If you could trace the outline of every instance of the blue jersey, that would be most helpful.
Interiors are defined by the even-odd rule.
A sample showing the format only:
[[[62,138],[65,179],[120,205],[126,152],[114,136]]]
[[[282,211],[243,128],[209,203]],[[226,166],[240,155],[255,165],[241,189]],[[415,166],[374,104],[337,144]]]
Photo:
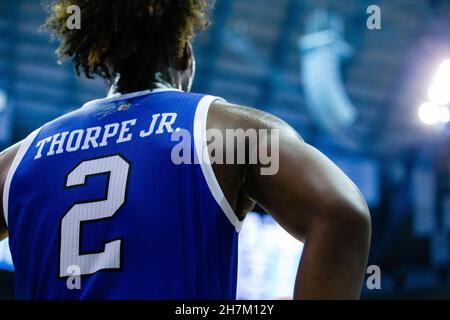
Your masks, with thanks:
[[[237,254],[238,234],[241,224],[226,200],[214,175],[211,164],[203,158],[207,143],[206,123],[209,106],[218,98],[172,90],[155,90],[92,101],[79,109],[43,126],[23,141],[6,179],[3,197],[4,209],[10,236],[10,246],[16,273],[16,296],[20,299],[235,299],[237,276]]]

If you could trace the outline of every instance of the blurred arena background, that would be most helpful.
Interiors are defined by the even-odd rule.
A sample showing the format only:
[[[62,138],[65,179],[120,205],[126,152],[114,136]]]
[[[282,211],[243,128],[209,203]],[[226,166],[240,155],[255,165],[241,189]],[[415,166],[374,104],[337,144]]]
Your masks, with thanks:
[[[198,71],[194,91],[219,95],[233,102],[260,108],[278,115],[298,130],[307,142],[318,148],[337,163],[356,183],[367,197],[373,216],[373,244],[369,265],[380,266],[382,277],[380,290],[364,289],[363,297],[368,299],[389,298],[450,298],[450,114],[450,0],[344,0],[217,0],[211,29],[200,35],[196,44]],[[38,0],[0,0],[0,146],[4,149],[44,123],[80,106],[86,101],[106,95],[102,82],[74,78],[71,63],[57,66],[54,52],[56,44],[50,42],[46,33],[38,31],[46,16]],[[290,298],[302,245],[291,238],[259,209],[246,222],[242,235],[239,282],[239,299]],[[0,247],[0,298],[11,298],[13,294],[13,272],[7,246],[5,241]],[[366,11],[371,4],[381,7],[381,29],[370,30],[366,23],[371,14]]]

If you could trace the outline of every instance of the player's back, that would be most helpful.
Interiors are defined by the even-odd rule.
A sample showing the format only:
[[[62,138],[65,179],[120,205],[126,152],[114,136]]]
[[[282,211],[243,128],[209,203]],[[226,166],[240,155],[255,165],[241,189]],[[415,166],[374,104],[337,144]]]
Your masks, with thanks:
[[[139,93],[94,101],[75,111],[43,126],[23,141],[6,179],[3,204],[10,237],[10,245],[16,272],[16,297],[24,299],[235,299],[236,284],[238,223],[223,195],[210,165],[202,161],[194,161],[206,143],[205,133],[208,108],[216,98],[170,90]]]

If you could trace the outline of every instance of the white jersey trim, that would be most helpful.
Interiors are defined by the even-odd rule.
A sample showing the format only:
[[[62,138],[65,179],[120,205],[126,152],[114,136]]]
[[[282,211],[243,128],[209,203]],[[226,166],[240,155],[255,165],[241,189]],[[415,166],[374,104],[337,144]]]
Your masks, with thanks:
[[[17,169],[26,153],[40,131],[41,127],[28,136],[27,138],[22,141],[19,149],[11,165],[6,178],[4,187],[3,196],[3,209],[5,221],[8,227],[8,218],[9,198],[10,188],[13,177]],[[12,148],[18,144],[11,147]]]
[[[221,99],[213,96],[207,96],[202,99],[197,107],[194,122],[194,143],[197,160],[199,161],[204,177],[211,192],[214,198],[238,233],[241,231],[243,223],[237,216],[227,200],[222,190],[213,170],[209,156],[206,131],[207,133],[207,118],[210,107],[214,101]]]
[[[183,91],[178,89],[172,88],[160,88],[158,89],[141,91],[127,94],[124,95],[120,93],[113,94],[101,99],[98,99],[90,101],[84,104],[82,108],[84,108],[93,104],[98,103],[103,103],[112,102],[116,100],[127,99],[135,98],[141,96],[149,94],[152,94],[164,92],[181,92]]]

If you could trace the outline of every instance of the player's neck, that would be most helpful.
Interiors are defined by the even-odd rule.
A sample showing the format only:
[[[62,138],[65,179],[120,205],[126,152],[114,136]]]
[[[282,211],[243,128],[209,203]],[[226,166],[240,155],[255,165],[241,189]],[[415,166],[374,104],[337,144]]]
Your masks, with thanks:
[[[135,83],[132,85],[126,81],[126,77],[122,77],[120,74],[116,74],[116,75],[111,82],[108,89],[108,96],[119,94],[125,94],[149,90],[164,89],[166,88],[182,90],[183,87],[178,77],[171,72],[167,71],[168,72],[158,72],[152,77],[147,81],[143,81]]]

